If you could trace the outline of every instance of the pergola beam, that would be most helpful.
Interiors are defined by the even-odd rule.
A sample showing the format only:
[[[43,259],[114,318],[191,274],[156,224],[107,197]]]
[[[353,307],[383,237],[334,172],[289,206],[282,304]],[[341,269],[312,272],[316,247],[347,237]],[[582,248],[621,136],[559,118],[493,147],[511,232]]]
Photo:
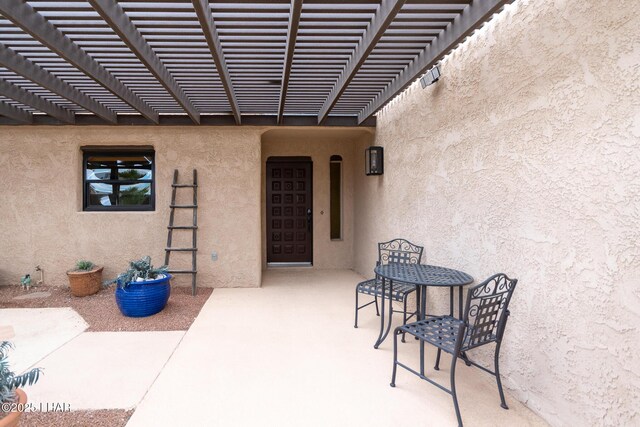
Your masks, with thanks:
[[[0,65],[4,66],[17,74],[66,99],[101,117],[107,121],[113,123],[117,123],[117,118],[115,113],[44,69],[0,43]]]
[[[291,0],[291,7],[288,30],[287,34],[286,55],[283,67],[278,113],[277,123],[281,124],[284,111],[289,80],[298,32],[302,8],[303,0]]]
[[[72,124],[75,122],[75,114],[71,111],[63,108],[55,104],[20,87],[10,83],[4,80],[0,80],[0,95],[14,100],[22,104],[30,106],[55,118],[65,123]]]
[[[156,126],[197,126],[201,127],[208,126],[233,126],[235,122],[234,116],[229,114],[209,115],[201,115],[201,123],[197,125],[186,115],[182,114],[171,115],[163,113],[160,117],[160,123]],[[322,127],[344,127],[375,128],[376,120],[375,115],[358,125],[356,116],[338,116],[332,115],[323,122]],[[278,124],[276,114],[265,115],[261,114],[247,114],[242,116],[243,120],[243,126],[274,126]],[[316,115],[285,115],[282,120],[282,126],[317,126]],[[123,114],[118,116],[117,126],[150,126],[149,122],[145,117],[138,114]],[[101,118],[94,115],[77,114],[75,126],[94,126],[113,125]],[[48,115],[34,115],[32,125],[54,126],[66,124]],[[0,126],[7,125],[20,126],[20,123],[0,117]]]
[[[425,72],[440,60],[474,31],[480,27],[494,14],[500,11],[503,6],[514,0],[475,0],[466,7],[438,36],[435,40],[431,43],[400,73],[395,77],[389,85],[372,100],[358,116],[358,123],[362,122],[375,113],[400,92],[413,82],[417,77]]]
[[[241,125],[241,115],[232,82],[225,59],[220,40],[213,19],[210,5],[208,0],[192,0],[193,5],[195,10],[217,70],[220,79],[225,91],[235,119],[236,124]]]
[[[88,0],[91,5],[101,16],[121,39],[156,78],[165,88],[170,95],[179,103],[192,120],[196,123],[200,123],[200,114],[171,74],[146,41],[119,4],[114,0]]]
[[[5,102],[0,100],[0,116],[4,116],[9,118],[18,122],[31,124],[33,121],[33,115],[29,112],[16,107]]]
[[[335,105],[373,49],[404,4],[406,0],[383,0],[373,18],[351,56],[345,67],[320,111],[318,115],[318,124],[322,123]]]
[[[33,9],[27,2],[17,1],[0,1],[0,13],[51,50],[69,62],[96,81],[153,122],[158,123],[159,115],[141,99],[119,81],[75,43],[67,37],[44,17]]]

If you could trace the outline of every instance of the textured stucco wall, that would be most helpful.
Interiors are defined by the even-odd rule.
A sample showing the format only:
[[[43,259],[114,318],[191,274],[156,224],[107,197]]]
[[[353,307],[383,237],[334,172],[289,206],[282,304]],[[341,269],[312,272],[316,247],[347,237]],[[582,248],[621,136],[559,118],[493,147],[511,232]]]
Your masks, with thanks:
[[[260,128],[130,127],[4,127],[0,128],[0,284],[16,283],[21,275],[31,271],[37,263],[44,268],[46,283],[54,285],[66,285],[66,272],[80,258],[87,258],[105,266],[105,278],[113,277],[126,266],[128,260],[147,254],[151,255],[155,264],[163,264],[173,169],[179,169],[183,178],[191,181],[191,170],[197,167],[199,176],[198,286],[233,287],[261,286],[260,207]],[[82,156],[80,147],[84,145],[137,145],[154,145],[156,153],[156,210],[152,212],[82,212],[81,171]],[[190,246],[190,232],[175,231],[174,246]],[[172,254],[172,267],[190,267],[190,255]],[[177,213],[176,223],[191,224],[190,212]],[[190,276],[183,276],[176,284],[189,284]],[[214,263],[211,259],[212,250],[218,251],[219,260]],[[185,202],[190,198],[190,191],[180,190]]]
[[[313,163],[313,267],[322,269],[331,268],[353,269],[353,242],[354,166],[359,163],[356,158],[355,146],[358,140],[364,138],[371,139],[372,135],[368,130],[358,129],[343,129],[312,128],[308,129],[292,129],[284,130],[276,129],[265,132],[262,139],[262,211],[265,212],[266,189],[265,178],[266,159],[273,156],[310,156]],[[329,164],[331,155],[340,155],[343,159],[342,167],[343,177],[343,222],[342,226],[343,238],[339,240],[330,240],[330,211]],[[266,220],[263,214],[262,233],[263,255],[263,266],[266,267]]]
[[[516,396],[555,426],[600,425],[640,425],[640,334],[637,329],[640,319],[640,21],[637,1],[519,0],[443,61],[441,81],[423,91],[416,83],[378,115],[376,143],[385,147],[385,175],[377,178],[356,174],[355,264],[359,273],[370,274],[375,258],[375,242],[402,235],[426,245],[426,261],[468,271],[479,281],[499,270],[519,279],[501,358],[506,384]],[[436,291],[430,291],[430,306],[443,308],[446,299]],[[359,152],[368,144],[361,142]]]

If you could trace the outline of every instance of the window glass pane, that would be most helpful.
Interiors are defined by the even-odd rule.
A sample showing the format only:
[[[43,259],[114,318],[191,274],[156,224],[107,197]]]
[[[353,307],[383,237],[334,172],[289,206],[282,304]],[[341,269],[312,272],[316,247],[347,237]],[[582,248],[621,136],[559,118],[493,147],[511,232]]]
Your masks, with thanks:
[[[92,155],[87,158],[85,176],[87,180],[152,180],[152,155],[146,155],[117,156],[111,155]]]
[[[341,166],[342,162],[331,162],[330,165],[330,239],[341,239]]]
[[[117,206],[147,206],[151,204],[151,184],[147,183],[127,185],[96,183],[88,183],[88,206],[100,206],[104,207]]]
[[[89,186],[89,192],[88,196],[87,205],[92,206],[115,206],[115,199],[113,196],[113,186],[109,184],[91,183]]]
[[[149,182],[144,184],[128,185],[121,185],[118,193],[119,197],[118,201],[119,205],[133,206],[146,205],[150,205],[151,185]]]

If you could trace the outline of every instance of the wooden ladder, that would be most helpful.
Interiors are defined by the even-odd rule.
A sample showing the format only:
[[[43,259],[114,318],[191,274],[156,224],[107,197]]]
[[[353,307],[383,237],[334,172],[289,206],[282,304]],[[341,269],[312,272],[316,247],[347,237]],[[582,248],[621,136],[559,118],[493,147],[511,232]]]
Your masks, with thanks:
[[[193,170],[193,184],[178,184],[178,172],[177,168],[174,172],[172,187],[172,195],[170,207],[170,214],[168,230],[167,244],[165,250],[165,265],[169,266],[170,256],[172,252],[191,252],[192,256],[192,266],[191,270],[168,270],[172,274],[192,274],[192,295],[196,296],[197,254],[197,210],[198,206],[197,201],[197,169]],[[172,247],[173,230],[192,230],[192,246],[188,248],[180,248]],[[193,225],[174,225],[175,209],[193,209]],[[190,205],[176,205],[176,194],[177,190],[182,188],[191,188],[193,191],[193,203]]]

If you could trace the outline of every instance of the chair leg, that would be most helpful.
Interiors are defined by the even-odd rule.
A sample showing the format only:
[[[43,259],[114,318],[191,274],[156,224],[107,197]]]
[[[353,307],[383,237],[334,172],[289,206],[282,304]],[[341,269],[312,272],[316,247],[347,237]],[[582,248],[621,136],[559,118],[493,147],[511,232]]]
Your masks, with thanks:
[[[405,294],[404,300],[404,304],[403,321],[403,325],[406,325],[407,321],[407,303],[408,299],[406,295]],[[402,342],[405,343],[405,337],[406,333],[404,332],[403,331],[402,338]]]
[[[500,374],[499,369],[499,354],[501,342],[498,341],[495,352],[494,359],[495,374],[499,393],[501,401],[501,407],[504,409],[509,409],[506,403],[504,394],[502,386]]]
[[[358,313],[359,309],[358,305],[359,293],[357,288],[356,286],[355,301],[355,319],[354,328],[358,328]]]
[[[375,300],[376,314],[379,318],[380,314],[378,304],[378,299],[377,295],[374,296]]]
[[[456,364],[458,357],[452,354],[452,360],[450,372],[451,390],[451,394],[453,399],[454,407],[459,427],[463,427],[463,425],[459,407],[457,397],[455,385],[455,370]]]
[[[394,343],[393,360],[393,364],[392,379],[390,385],[391,387],[395,387],[395,382],[397,370],[397,349],[398,345],[397,340],[398,334],[394,332]]]
[[[416,319],[417,321],[426,319],[426,288],[422,289],[419,285],[416,288]],[[422,312],[423,307],[422,306],[422,299],[425,298],[424,312]],[[418,340],[417,335],[413,339]]]
[[[441,354],[441,349],[439,348],[438,347],[436,360],[434,368],[435,370],[439,370],[439,366]]]

